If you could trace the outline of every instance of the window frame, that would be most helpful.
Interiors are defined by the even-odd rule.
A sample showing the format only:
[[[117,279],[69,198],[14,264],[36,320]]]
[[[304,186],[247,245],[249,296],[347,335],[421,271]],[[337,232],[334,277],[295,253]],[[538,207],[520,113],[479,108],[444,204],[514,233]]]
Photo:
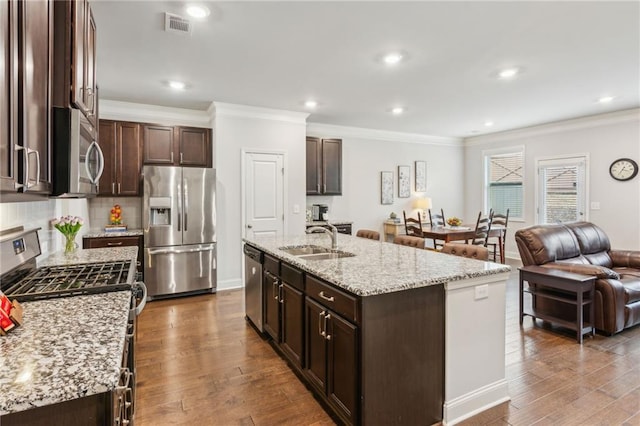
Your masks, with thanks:
[[[490,172],[490,159],[494,156],[509,154],[522,154],[522,185],[521,216],[517,216],[510,214],[509,221],[520,222],[525,222],[526,202],[526,168],[525,145],[518,145],[502,148],[490,149],[482,151],[483,171],[483,201],[484,211],[488,212],[491,207],[489,206]]]

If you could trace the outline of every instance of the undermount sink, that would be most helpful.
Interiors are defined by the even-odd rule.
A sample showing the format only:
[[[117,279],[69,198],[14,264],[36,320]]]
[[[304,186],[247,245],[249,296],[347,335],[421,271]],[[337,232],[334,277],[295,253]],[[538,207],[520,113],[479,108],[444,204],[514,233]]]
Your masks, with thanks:
[[[302,259],[313,260],[318,260],[335,259],[355,256],[355,254],[351,253],[327,248],[315,245],[305,245],[303,246],[280,247],[279,249],[287,253]]]
[[[287,253],[295,256],[299,256],[315,254],[319,254],[328,253],[332,251],[328,248],[315,245],[305,245],[303,246],[280,247],[279,249]]]

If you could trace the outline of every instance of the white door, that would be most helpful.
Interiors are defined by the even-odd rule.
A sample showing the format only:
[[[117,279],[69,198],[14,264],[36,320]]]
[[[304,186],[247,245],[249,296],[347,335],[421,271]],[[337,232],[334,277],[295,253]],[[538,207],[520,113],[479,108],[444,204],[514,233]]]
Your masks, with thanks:
[[[575,221],[588,220],[586,205],[587,194],[586,173],[586,156],[581,156],[538,160],[537,169],[538,173],[537,192],[537,220],[539,224],[571,222]]]
[[[244,202],[245,210],[244,214],[245,222],[245,236],[249,238],[258,235],[283,236],[284,226],[284,155],[279,153],[244,152],[245,188]]]

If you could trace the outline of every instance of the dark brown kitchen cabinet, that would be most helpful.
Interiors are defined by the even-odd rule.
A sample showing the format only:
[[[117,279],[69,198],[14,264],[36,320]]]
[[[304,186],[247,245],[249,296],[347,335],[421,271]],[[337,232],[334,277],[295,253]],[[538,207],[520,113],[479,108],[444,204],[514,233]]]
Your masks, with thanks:
[[[324,395],[337,413],[348,424],[357,424],[357,410],[358,338],[357,327],[349,322],[327,307],[308,297],[306,297],[306,331],[305,335],[307,347],[306,354],[306,367],[304,371],[310,382],[320,393]]]
[[[80,109],[87,118],[93,125],[97,124],[98,116],[97,109],[98,105],[96,71],[96,26],[90,6],[87,0],[73,0],[69,1],[55,1],[55,60],[53,97],[55,106],[66,108],[72,107]]]
[[[283,352],[296,367],[302,368],[304,356],[304,282],[303,273],[299,270],[283,262],[281,266],[281,278],[280,299],[281,309],[280,346]]]
[[[342,195],[342,139],[323,139],[315,137],[306,137],[306,169],[307,195]]]
[[[0,189],[4,194],[11,193],[50,194],[52,189],[51,152],[51,98],[50,94],[51,86],[52,64],[51,54],[53,39],[52,27],[53,3],[47,0],[35,0],[33,1],[4,1],[0,3],[0,13],[2,41],[2,75],[0,79],[0,127]]]
[[[105,159],[104,169],[98,185],[98,195],[111,196],[140,196],[142,157],[141,126],[137,123],[99,120],[99,144],[103,152]]]
[[[174,126],[167,126],[151,124],[145,124],[143,129],[144,137],[144,164],[176,166],[211,167],[212,163],[211,142],[211,129]]]
[[[264,331],[276,342],[280,342],[279,311],[280,313],[279,293],[280,277],[279,279],[280,269],[280,263],[277,259],[265,254],[263,265],[263,285]]]

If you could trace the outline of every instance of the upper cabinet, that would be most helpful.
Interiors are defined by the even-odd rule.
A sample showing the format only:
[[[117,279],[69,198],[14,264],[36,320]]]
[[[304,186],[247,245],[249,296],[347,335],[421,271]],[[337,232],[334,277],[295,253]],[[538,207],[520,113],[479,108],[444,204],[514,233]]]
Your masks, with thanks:
[[[322,139],[314,137],[306,137],[306,167],[307,195],[342,195],[342,139]]]
[[[103,152],[105,160],[104,169],[98,185],[98,196],[140,196],[142,156],[141,124],[137,123],[99,120],[99,144]]]
[[[212,167],[211,138],[211,130],[206,128],[200,128],[144,124],[143,129],[144,164],[153,165],[206,167]]]
[[[55,73],[55,84],[53,92],[55,106],[64,107],[74,107],[80,109],[92,124],[97,125],[98,116],[97,111],[98,99],[96,73],[96,26],[89,3],[85,0],[77,0],[73,1],[55,1]]]
[[[52,30],[53,2],[48,0],[31,1],[0,1],[0,53],[2,57],[2,73],[0,79],[0,190],[4,193],[21,193],[49,194],[51,190],[51,91],[52,62],[50,54],[52,50],[53,36]]]

